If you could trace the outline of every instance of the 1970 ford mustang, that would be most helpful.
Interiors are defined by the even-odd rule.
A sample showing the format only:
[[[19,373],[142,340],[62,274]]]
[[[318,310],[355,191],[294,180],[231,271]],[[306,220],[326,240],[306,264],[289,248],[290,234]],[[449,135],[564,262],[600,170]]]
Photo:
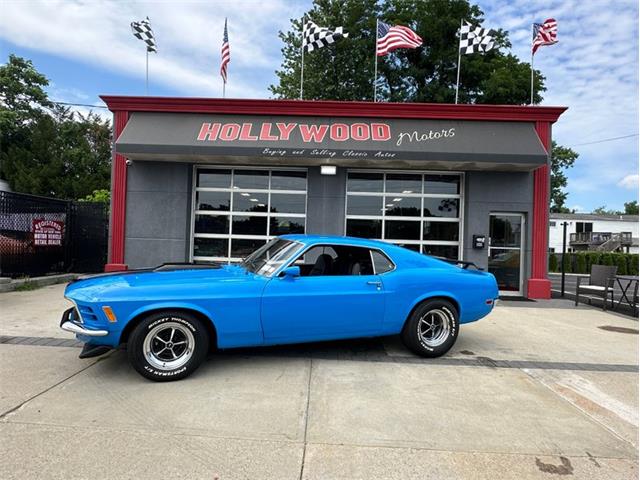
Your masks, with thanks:
[[[138,372],[149,379],[160,381],[181,379],[193,373],[211,349],[268,345],[399,334],[408,348],[421,356],[434,357],[445,354],[456,341],[460,324],[479,320],[491,311],[498,296],[497,282],[492,274],[464,268],[384,242],[355,238],[303,235],[289,235],[274,238],[237,265],[172,264],[150,269],[96,275],[75,281],[67,286],[64,296],[75,305],[63,314],[61,328],[75,333],[85,344],[81,357],[98,356],[126,342],[129,361]]]

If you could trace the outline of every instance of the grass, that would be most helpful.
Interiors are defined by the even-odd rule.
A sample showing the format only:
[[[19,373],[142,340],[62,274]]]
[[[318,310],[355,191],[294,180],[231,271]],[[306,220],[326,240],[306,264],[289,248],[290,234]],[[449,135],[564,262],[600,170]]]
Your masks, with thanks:
[[[24,283],[21,284],[17,286],[14,290],[15,291],[30,291],[35,290],[41,287],[34,282],[29,281],[31,280],[25,279]]]

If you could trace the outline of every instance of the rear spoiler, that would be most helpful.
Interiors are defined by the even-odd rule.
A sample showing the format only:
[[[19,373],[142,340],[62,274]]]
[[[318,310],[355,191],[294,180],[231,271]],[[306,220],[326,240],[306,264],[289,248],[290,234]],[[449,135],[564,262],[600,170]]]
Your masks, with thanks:
[[[468,269],[471,267],[476,270],[483,271],[484,269],[480,267],[478,267],[475,263],[467,261],[459,260],[436,256],[433,256],[433,258],[452,264],[460,266],[463,269]]]

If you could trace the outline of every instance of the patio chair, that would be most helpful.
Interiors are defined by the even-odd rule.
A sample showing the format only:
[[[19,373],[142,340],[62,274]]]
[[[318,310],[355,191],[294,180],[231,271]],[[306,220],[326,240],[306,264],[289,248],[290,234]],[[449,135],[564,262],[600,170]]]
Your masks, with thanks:
[[[610,293],[611,297],[612,309],[614,300],[613,294],[614,290],[614,283],[617,272],[617,266],[592,265],[589,279],[589,283],[585,285],[581,285],[582,276],[577,278],[577,282],[575,300],[576,307],[579,301],[579,296],[581,292],[594,296],[602,298],[603,302],[602,310],[606,311],[607,307],[607,299]]]

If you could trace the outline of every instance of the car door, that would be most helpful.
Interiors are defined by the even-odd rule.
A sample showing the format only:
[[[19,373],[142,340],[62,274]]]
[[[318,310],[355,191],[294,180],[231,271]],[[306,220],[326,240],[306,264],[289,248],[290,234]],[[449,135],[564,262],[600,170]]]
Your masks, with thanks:
[[[355,274],[350,271],[334,272],[330,275],[305,275],[297,277],[277,277],[270,280],[263,293],[261,315],[265,339],[265,343],[281,343],[354,337],[377,334],[381,330],[385,303],[384,286],[380,275],[375,275],[372,267],[363,269]],[[370,259],[369,249],[365,249]]]

